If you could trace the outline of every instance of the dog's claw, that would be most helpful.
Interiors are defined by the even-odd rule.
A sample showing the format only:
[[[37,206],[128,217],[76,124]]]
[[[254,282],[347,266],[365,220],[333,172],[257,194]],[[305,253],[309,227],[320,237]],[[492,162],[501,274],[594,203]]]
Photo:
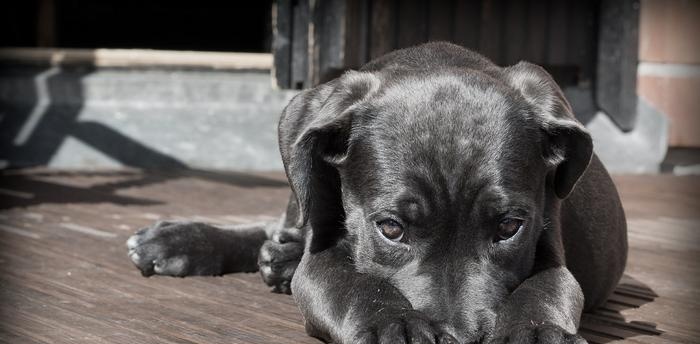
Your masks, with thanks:
[[[273,240],[269,240],[264,243],[261,248],[258,260],[258,264],[263,281],[268,285],[273,287],[272,291],[278,293],[291,294],[291,280],[294,274],[303,254],[303,238],[283,233],[288,229],[283,229],[273,237]]]
[[[212,256],[213,246],[208,244],[206,232],[212,228],[204,224],[191,222],[169,222],[161,221],[152,226],[140,229],[126,241],[128,255],[133,264],[138,268],[144,277],[155,275],[165,275],[181,277],[192,274],[209,275],[220,274],[221,267],[217,264],[214,258],[209,260],[203,259]],[[209,261],[210,263],[195,267],[190,266],[191,260],[198,261]],[[198,245],[192,245],[194,241]]]

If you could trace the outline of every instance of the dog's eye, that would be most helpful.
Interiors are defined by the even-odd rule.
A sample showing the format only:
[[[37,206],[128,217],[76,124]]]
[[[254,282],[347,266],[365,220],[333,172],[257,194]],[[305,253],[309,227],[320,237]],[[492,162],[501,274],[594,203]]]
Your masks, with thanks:
[[[506,240],[514,236],[523,226],[523,220],[514,218],[506,218],[499,223],[498,227],[498,231],[495,240],[496,241]]]
[[[377,222],[377,226],[382,235],[388,239],[394,241],[399,241],[403,237],[404,231],[403,227],[397,221],[390,219],[385,219]]]

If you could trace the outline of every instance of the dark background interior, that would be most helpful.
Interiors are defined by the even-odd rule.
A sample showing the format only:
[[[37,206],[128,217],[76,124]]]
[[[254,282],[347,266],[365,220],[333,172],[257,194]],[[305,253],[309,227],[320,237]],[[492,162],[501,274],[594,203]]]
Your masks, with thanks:
[[[97,1],[75,0],[55,0],[55,46],[67,48],[139,48],[185,50],[253,52],[269,52],[271,45],[271,0],[239,1],[225,1],[203,0],[195,1],[149,0],[101,0]],[[0,3],[0,37],[2,46],[37,47],[37,14],[41,0],[11,0]]]

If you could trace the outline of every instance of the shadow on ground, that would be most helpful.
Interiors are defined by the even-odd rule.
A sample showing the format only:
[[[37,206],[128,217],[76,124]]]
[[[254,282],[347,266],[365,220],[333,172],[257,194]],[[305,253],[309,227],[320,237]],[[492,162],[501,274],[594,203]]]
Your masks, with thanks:
[[[658,296],[653,290],[643,283],[625,274],[615,291],[604,305],[592,312],[583,314],[580,329],[581,335],[591,343],[601,344],[633,337],[646,335],[657,336],[663,333],[654,323],[635,321],[627,321],[621,312],[628,309],[633,309],[654,301]]]
[[[0,210],[50,203],[112,203],[120,205],[157,205],[163,203],[157,200],[118,195],[119,190],[135,187],[141,187],[161,183],[180,178],[194,178],[246,188],[263,187],[287,187],[288,183],[282,179],[237,172],[219,172],[190,169],[182,169],[169,171],[151,171],[145,172],[137,170],[127,171],[73,171],[38,171],[34,172],[6,170],[0,173]],[[79,186],[56,183],[50,178],[72,176],[83,178],[100,177],[108,181],[85,186]]]

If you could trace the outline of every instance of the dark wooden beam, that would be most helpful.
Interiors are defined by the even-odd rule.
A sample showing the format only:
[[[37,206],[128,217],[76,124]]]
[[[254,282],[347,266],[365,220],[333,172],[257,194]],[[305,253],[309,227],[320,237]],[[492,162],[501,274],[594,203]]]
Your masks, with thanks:
[[[393,50],[396,45],[396,21],[395,0],[374,0],[371,5],[370,42],[370,58],[372,59],[383,55]]]
[[[309,0],[296,0],[292,7],[292,32],[291,55],[291,83],[290,88],[299,89],[310,87],[309,62],[309,14],[310,10],[309,5]]]
[[[274,63],[272,76],[277,87],[286,89],[291,87],[291,53],[292,23],[291,0],[277,0],[272,7],[273,42],[272,47],[273,57]]]
[[[454,34],[453,42],[475,51],[479,51],[479,45],[481,29],[482,1],[460,0],[456,0],[454,6],[453,36]]]
[[[479,51],[498,65],[503,65],[502,50],[503,38],[503,18],[502,14],[504,10],[505,0],[494,0],[492,1],[483,1],[482,5]]]
[[[639,4],[638,0],[603,0],[601,4],[596,81],[596,100],[601,109],[605,111],[622,130],[629,131],[635,128],[637,99],[636,90],[636,73],[638,61],[638,46]]]
[[[416,45],[428,40],[428,5],[425,0],[403,0],[398,2],[398,44],[397,48],[404,48]]]
[[[317,0],[310,2],[310,10],[311,26],[309,28],[309,61],[310,85],[316,85],[328,81],[340,75],[346,67],[344,57],[346,37],[345,32],[346,28],[345,24],[346,16],[346,0]]]
[[[451,41],[453,36],[454,6],[453,1],[446,1],[430,1],[428,4],[429,8],[428,33],[428,41]]]
[[[354,0],[346,2],[346,35],[345,50],[344,54],[346,67],[352,69],[356,69],[360,67],[369,60],[369,40],[370,12],[371,0]]]
[[[55,4],[54,0],[38,0],[37,19],[37,47],[52,47],[56,46],[56,41],[55,8]]]

